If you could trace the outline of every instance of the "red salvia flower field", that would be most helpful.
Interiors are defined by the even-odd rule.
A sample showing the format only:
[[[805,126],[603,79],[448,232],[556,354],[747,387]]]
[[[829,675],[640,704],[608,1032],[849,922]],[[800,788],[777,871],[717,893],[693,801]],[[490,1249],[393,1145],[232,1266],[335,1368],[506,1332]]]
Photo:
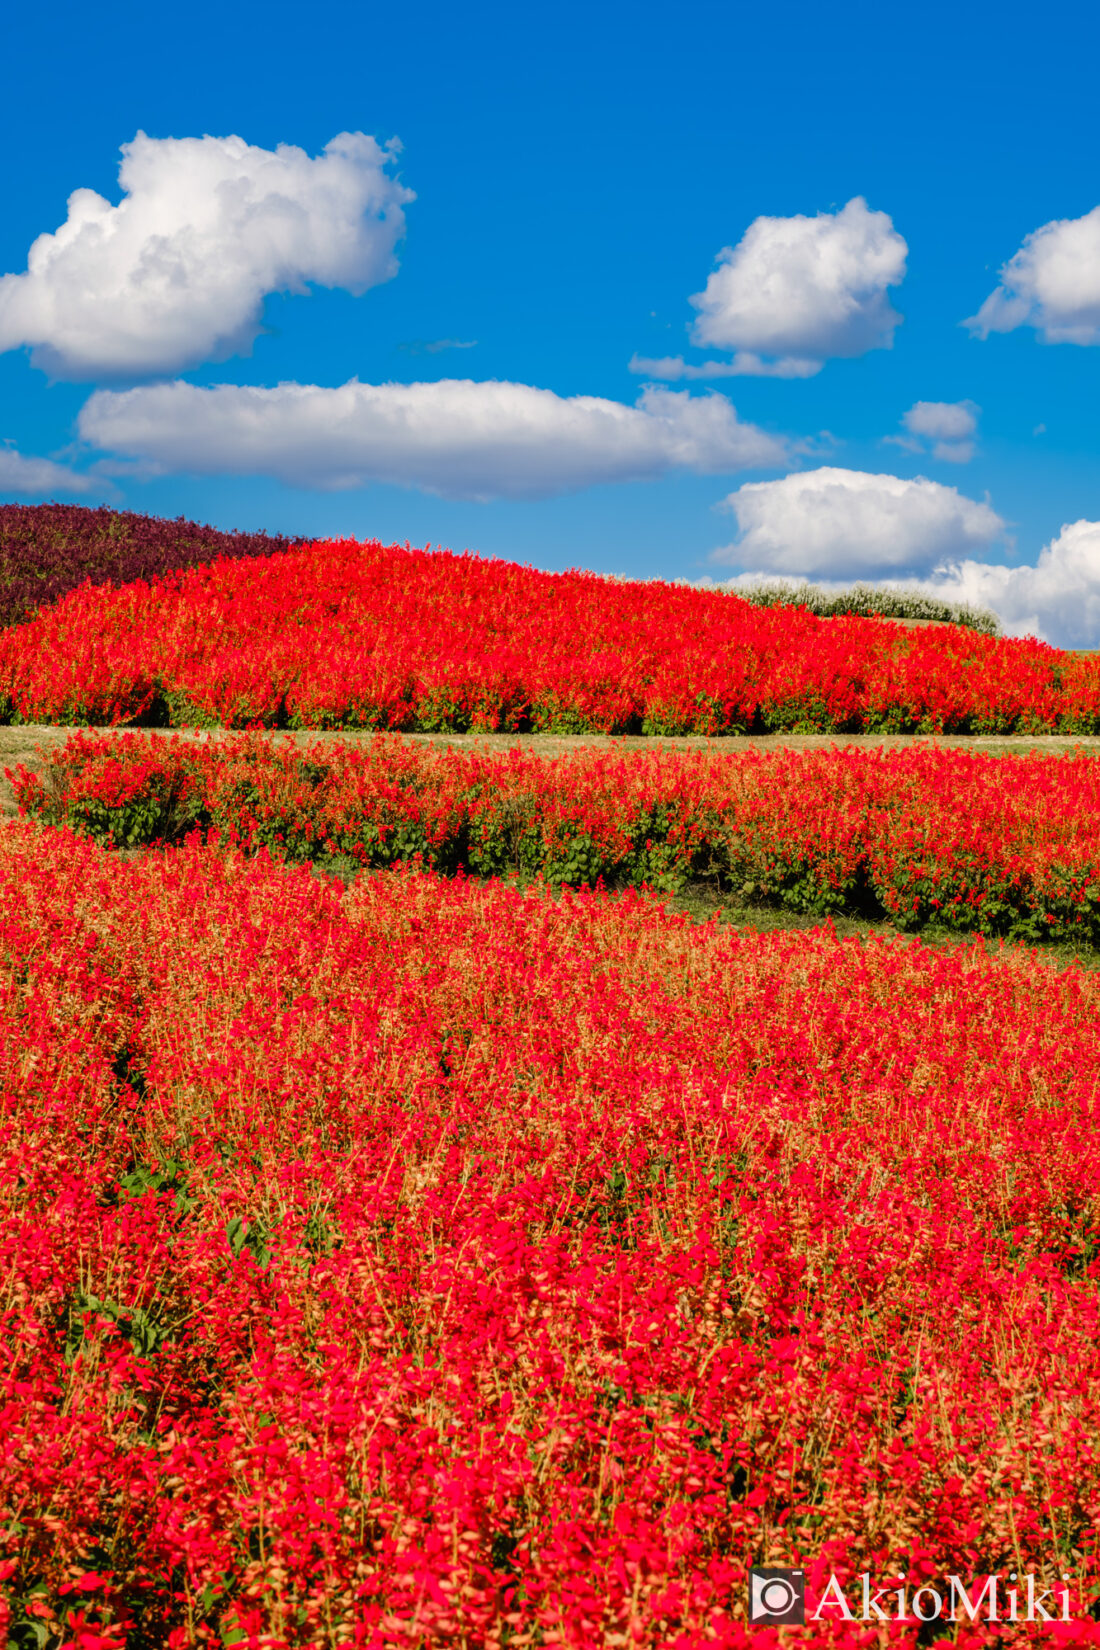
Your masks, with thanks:
[[[567,755],[401,739],[410,730],[731,734],[754,729],[1092,733],[1100,724],[1096,660],[965,631],[761,608],[713,591],[562,575],[379,544],[190,540],[132,530],[148,561],[128,583],[107,511],[86,526],[86,581],[0,635],[0,720],[101,724],[10,775],[23,817],[0,828],[0,1641],[17,1650],[610,1647],[989,1645],[1100,1643],[1100,1165],[1100,976],[978,941],[934,949],[896,932],[935,922],[959,933],[1100,948],[1100,768],[1086,755],[1008,757],[944,748],[571,750]],[[737,899],[889,919],[878,934],[764,933],[675,916],[656,900],[702,878]],[[804,1627],[752,1623],[752,1567],[802,1569],[810,1608]],[[273,738],[277,727],[386,730],[360,743]],[[244,729],[215,736],[116,731],[122,721]]]
[[[903,928],[935,921],[970,933],[1100,944],[1100,765],[1089,756],[1007,758],[954,749],[872,749],[602,752],[588,749],[549,759],[528,749],[499,752],[418,745],[380,737],[359,748],[319,743],[304,748],[252,734],[210,742],[145,734],[75,734],[48,757],[43,778],[23,766],[11,777],[25,813],[88,832],[101,841],[131,847],[201,828],[228,843],[294,859],[343,855],[365,867],[412,861],[446,872],[462,866],[480,876],[516,873],[571,884],[606,882],[673,892],[694,876],[802,911],[885,914]]]
[[[72,724],[108,724],[145,719],[178,725],[287,725],[306,728],[452,729],[721,734],[755,729],[829,731],[1094,732],[1100,729],[1100,666],[1031,640],[1001,640],[951,625],[916,631],[868,618],[818,619],[802,609],[760,609],[732,595],[678,585],[615,581],[581,573],[554,575],[476,557],[341,540],[294,548],[277,555],[238,556],[120,587],[84,585],[0,638],[0,718]]]
[[[3,1144],[3,1591],[10,1639],[85,1645],[767,1645],[779,1636],[745,1624],[749,1564],[803,1563],[813,1587],[867,1573],[917,1586],[1012,1571],[1071,1589],[1076,1620],[1060,1642],[1092,1642],[1100,1418],[1097,983],[1089,974],[900,942],[735,933],[673,917],[638,896],[537,895],[397,869],[361,879],[347,892],[308,870],[192,844],[128,862],[64,831],[11,824],[0,834]],[[832,1613],[805,1631],[820,1644],[867,1645],[877,1629]],[[963,1620],[957,1643],[1010,1643],[1025,1629]],[[928,1642],[912,1617],[888,1642]]]

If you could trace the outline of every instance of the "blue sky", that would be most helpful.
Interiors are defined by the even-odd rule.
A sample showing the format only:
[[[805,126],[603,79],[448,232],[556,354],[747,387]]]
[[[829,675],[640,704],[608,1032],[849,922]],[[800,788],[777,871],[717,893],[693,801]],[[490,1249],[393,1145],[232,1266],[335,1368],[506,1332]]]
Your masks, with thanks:
[[[1064,523],[1100,523],[1100,228],[1095,89],[1100,13],[1054,4],[1041,17],[987,6],[696,5],[690,8],[568,3],[551,7],[208,6],[28,9],[6,21],[6,208],[0,228],[0,273],[23,278],[34,238],[60,230],[73,190],[93,190],[118,207],[120,148],[147,133],[136,258],[160,234],[189,232],[164,140],[239,137],[255,156],[287,144],[302,152],[286,174],[303,210],[319,198],[312,164],[341,132],[401,142],[400,155],[352,156],[348,171],[389,190],[389,224],[354,251],[355,180],[344,189],[336,219],[303,231],[296,293],[279,290],[288,256],[250,247],[240,311],[217,342],[215,274],[256,231],[231,215],[181,281],[179,314],[132,315],[106,264],[75,254],[35,286],[0,283],[0,489],[5,497],[72,496],[237,527],[429,542],[556,567],[579,565],[634,577],[726,578],[744,569],[828,578],[915,577],[999,606],[1009,627],[1100,646],[1100,528],[1061,539]],[[301,399],[242,400],[240,387],[337,386],[500,381],[532,392],[313,397],[305,432]],[[783,312],[793,290],[781,267],[762,319],[760,283],[791,257],[803,275],[826,258],[851,322]],[[1017,261],[987,336],[967,327]],[[335,474],[322,460],[331,418],[349,456]],[[205,152],[194,151],[186,178],[201,193]],[[670,379],[675,360],[720,376]],[[1060,547],[1039,576],[1025,571],[1053,541]],[[790,358],[806,376],[772,376]]]

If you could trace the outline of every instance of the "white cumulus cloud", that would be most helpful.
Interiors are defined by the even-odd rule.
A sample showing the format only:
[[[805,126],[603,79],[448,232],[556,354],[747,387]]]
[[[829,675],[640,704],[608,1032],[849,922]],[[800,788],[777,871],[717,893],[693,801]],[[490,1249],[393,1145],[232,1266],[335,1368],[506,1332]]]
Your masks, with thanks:
[[[548,390],[511,382],[455,380],[427,383],[370,385],[353,380],[334,389],[288,382],[269,388],[222,385],[204,389],[182,382],[93,394],[80,413],[79,434],[97,448],[168,471],[267,475],[297,486],[336,489],[380,482],[416,487],[448,497],[476,499],[541,497],[604,483],[647,479],[677,467],[708,474],[777,466],[790,461],[787,443],[740,419],[726,396],[647,388],[633,406],[591,396],[561,397]]]
[[[1006,566],[968,559],[943,566],[924,579],[867,579],[860,581],[879,588],[913,591],[944,601],[965,603],[992,611],[1000,618],[1003,633],[1010,636],[1034,636],[1060,647],[1093,649],[1100,646],[1100,523],[1083,520],[1063,526],[1058,537],[1041,550],[1035,565]],[[720,582],[721,587],[735,591],[760,584],[763,573],[745,572]],[[816,580],[818,587],[837,591],[846,588],[846,581]],[[798,585],[799,578],[771,575],[771,581]],[[698,583],[711,586],[714,582],[704,578]]]
[[[109,483],[105,485],[102,479],[82,474],[52,460],[22,454],[9,445],[0,445],[0,495],[13,494],[22,496],[47,497],[93,494],[99,496],[112,491]]]
[[[981,409],[973,402],[966,400],[957,403],[917,402],[903,416],[902,422],[908,434],[904,436],[886,436],[885,441],[917,453],[931,450],[932,456],[941,461],[967,463],[973,458],[976,448],[973,438],[977,429],[977,417]]]
[[[856,197],[838,212],[785,218],[762,216],[754,220],[736,247],[723,249],[703,292],[690,300],[699,312],[692,335],[695,344],[743,352],[743,371],[758,374],[766,370],[778,376],[807,376],[830,357],[854,357],[874,348],[889,348],[901,318],[892,308],[886,291],[904,278],[908,247],[885,212],[870,210],[862,197]]]
[[[1093,648],[1100,646],[1100,522],[1082,520],[1063,526],[1058,537],[1040,551],[1036,564],[1008,567],[966,559],[942,569],[917,587],[948,600],[969,602],[996,612],[1007,635],[1032,635],[1062,647]]]
[[[1027,324],[1037,329],[1047,343],[1071,342],[1081,345],[1100,345],[1100,205],[1081,218],[1052,221],[1029,234],[1016,254],[1002,267],[1000,283],[974,316],[962,323],[984,340],[992,332],[1006,332]]]
[[[989,504],[968,499],[954,488],[921,478],[912,480],[833,467],[824,467],[766,482],[744,484],[723,502],[736,516],[741,535],[739,541],[714,553],[712,560],[736,563],[750,570],[801,576],[849,577],[884,571],[925,572],[990,544],[1002,534],[1006,525]]]
[[[78,189],[69,198],[67,219],[55,233],[39,235],[29,250],[27,272],[0,277],[0,351],[29,346],[33,362],[56,377],[76,380],[155,376],[248,350],[261,327],[263,298],[277,291],[304,292],[309,282],[361,293],[396,273],[395,246],[404,229],[403,206],[414,197],[388,171],[397,150],[361,133],[341,133],[315,158],[288,144],[268,151],[232,136],[156,140],[141,132],[121,150],[121,202],[115,206],[91,189]]]

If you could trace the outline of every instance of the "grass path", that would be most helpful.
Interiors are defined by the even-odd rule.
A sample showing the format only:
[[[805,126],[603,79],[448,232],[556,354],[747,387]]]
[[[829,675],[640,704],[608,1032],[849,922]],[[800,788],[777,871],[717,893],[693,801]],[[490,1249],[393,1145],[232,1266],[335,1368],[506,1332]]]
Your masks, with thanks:
[[[1075,753],[1100,757],[1100,736],[1039,736],[997,737],[921,735],[791,734],[779,733],[718,738],[590,735],[405,733],[390,736],[400,740],[492,749],[519,748],[554,756],[588,747],[623,752],[663,749],[699,749],[732,754],[745,749],[810,749],[837,746],[900,748],[928,744],[1001,756],[1038,751],[1056,755]],[[39,751],[57,749],[76,729],[32,724],[19,726],[0,726],[0,816],[16,814],[14,796],[2,770],[20,763],[37,770],[40,766]],[[279,731],[270,736],[301,744],[363,744],[377,737],[374,732]],[[158,729],[141,731],[167,737],[178,735],[199,739],[228,737],[225,730]]]

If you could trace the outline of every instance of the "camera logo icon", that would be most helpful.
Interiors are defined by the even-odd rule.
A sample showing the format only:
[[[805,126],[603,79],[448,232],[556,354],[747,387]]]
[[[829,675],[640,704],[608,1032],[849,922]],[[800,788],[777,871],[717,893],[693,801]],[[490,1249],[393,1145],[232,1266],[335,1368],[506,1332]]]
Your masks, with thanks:
[[[777,1567],[754,1567],[750,1573],[749,1619],[751,1623],[784,1624],[805,1624],[805,1579],[803,1570]]]

